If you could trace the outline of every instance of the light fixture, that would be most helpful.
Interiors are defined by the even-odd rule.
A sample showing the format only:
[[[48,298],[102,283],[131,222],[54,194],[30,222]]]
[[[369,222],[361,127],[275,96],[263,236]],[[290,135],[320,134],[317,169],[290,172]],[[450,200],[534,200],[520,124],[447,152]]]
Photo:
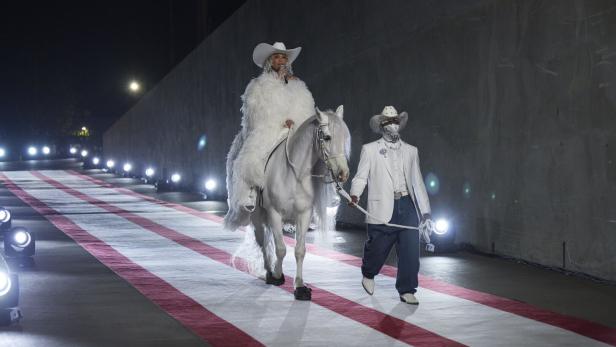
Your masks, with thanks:
[[[26,228],[20,227],[15,227],[5,234],[4,239],[4,251],[6,256],[11,257],[30,257],[34,255],[35,251],[35,240],[34,235],[29,232]]]
[[[125,163],[123,166],[123,170],[127,173],[129,173],[132,169],[132,165],[129,163]]]
[[[171,181],[174,183],[179,183],[181,180],[181,175],[179,173],[175,173],[171,175]]]
[[[4,148],[0,147],[0,158],[3,158],[6,154],[6,150]]]
[[[449,222],[445,219],[438,219],[435,224],[435,228],[434,232],[439,235],[443,235],[447,233],[449,230],[449,226],[450,228]]]
[[[41,150],[44,155],[49,155],[51,151],[49,147],[47,146],[42,147],[42,150]]]
[[[89,153],[88,152],[88,151],[84,149],[85,150],[80,151],[82,152],[80,153],[83,158],[87,157]]]
[[[153,168],[149,167],[145,170],[145,175],[149,178],[153,177],[155,173],[155,170]]]
[[[128,87],[131,92],[136,93],[140,91],[141,87],[141,86],[138,82],[133,80],[133,81],[130,82]]]
[[[71,155],[72,154],[76,154],[77,152],[77,148],[75,147],[70,147],[69,151]]]
[[[115,166],[115,162],[112,160],[108,160],[106,163],[107,168],[111,169]]]
[[[35,148],[37,147],[30,146],[28,149],[28,154],[31,156],[35,156],[38,152],[39,151]]]
[[[19,282],[17,273],[11,271],[8,265],[2,256],[0,254],[0,324],[5,325],[18,322],[22,317],[21,312],[18,306],[19,302]]]
[[[93,165],[97,165],[95,166],[99,165],[100,161],[100,159],[98,157],[94,157],[92,160]]]
[[[211,191],[215,190],[217,186],[217,182],[213,179],[208,179],[205,183],[205,188],[207,191]]]
[[[0,208],[0,231],[6,231],[10,229],[12,222],[11,214],[9,210],[5,208]]]

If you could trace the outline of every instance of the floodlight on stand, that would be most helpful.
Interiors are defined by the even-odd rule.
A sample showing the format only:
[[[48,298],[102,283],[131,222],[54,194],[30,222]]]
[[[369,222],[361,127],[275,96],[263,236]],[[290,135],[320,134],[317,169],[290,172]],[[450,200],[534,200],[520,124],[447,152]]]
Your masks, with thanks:
[[[9,210],[5,208],[0,208],[0,231],[6,231],[10,229],[12,222],[11,214]]]
[[[22,317],[21,312],[18,306],[19,302],[19,282],[17,273],[11,271],[8,265],[2,256],[0,254],[0,325],[6,326],[19,321]]]
[[[4,251],[6,256],[11,257],[30,257],[34,255],[35,251],[35,240],[34,235],[29,232],[26,228],[20,227],[15,227],[5,234],[4,239]]]
[[[46,146],[42,147],[42,150],[41,150],[44,155],[49,155],[51,151],[50,148],[51,147]]]
[[[38,151],[36,148],[37,147],[30,146],[27,151],[30,156],[34,156],[37,155]]]
[[[83,149],[85,150],[80,151],[82,152],[80,153],[83,158],[86,158],[88,155],[89,154],[87,150]]]

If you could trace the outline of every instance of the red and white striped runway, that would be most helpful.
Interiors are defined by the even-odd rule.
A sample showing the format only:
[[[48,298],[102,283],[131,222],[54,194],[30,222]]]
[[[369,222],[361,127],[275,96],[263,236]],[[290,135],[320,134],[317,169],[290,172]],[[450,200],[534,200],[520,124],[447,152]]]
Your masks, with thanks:
[[[304,266],[304,278],[313,291],[312,302],[294,301],[292,286],[295,268],[293,250],[289,251],[284,264],[287,281],[282,287],[270,286],[250,274],[241,260],[232,266],[230,257],[243,240],[243,234],[223,231],[219,217],[178,205],[161,201],[70,171],[0,172],[0,179],[15,195],[34,208],[98,259],[188,328],[212,345],[262,345],[285,346],[293,345],[382,346],[408,345],[421,346],[587,346],[616,345],[616,329],[547,311],[519,302],[455,286],[425,276],[420,278],[419,307],[401,303],[394,288],[395,268],[387,267],[377,279],[377,290],[372,298],[360,286],[360,258],[310,245]],[[288,247],[293,247],[293,239],[287,238]]]

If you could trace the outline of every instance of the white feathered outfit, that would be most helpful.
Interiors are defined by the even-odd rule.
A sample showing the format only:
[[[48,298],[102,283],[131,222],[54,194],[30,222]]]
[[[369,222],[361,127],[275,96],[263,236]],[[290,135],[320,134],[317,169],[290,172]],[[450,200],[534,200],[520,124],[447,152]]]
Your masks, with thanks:
[[[240,205],[240,201],[247,195],[251,187],[263,187],[265,179],[264,174],[266,160],[273,148],[289,131],[284,126],[286,119],[293,119],[296,128],[315,113],[314,99],[304,82],[298,79],[289,79],[287,83],[277,77],[276,72],[264,72],[260,76],[251,80],[242,96],[242,128],[235,138],[232,145],[227,158],[227,183],[229,211],[225,217],[225,227],[232,230],[249,223],[248,213],[244,211]]]

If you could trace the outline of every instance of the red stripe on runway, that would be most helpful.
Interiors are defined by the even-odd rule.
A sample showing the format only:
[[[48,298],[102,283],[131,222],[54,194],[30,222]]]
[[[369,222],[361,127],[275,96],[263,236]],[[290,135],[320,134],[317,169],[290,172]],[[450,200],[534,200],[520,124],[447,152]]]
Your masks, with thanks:
[[[145,296],[201,338],[216,346],[264,346],[260,342],[236,327],[211,312],[198,303],[175,288],[165,281],[129,259],[99,239],[90,234],[66,217],[62,215],[25,191],[0,172],[0,178],[11,192],[46,218],[109,268],[130,283]]]
[[[367,307],[323,289],[311,285],[312,291],[312,302],[398,340],[419,347],[424,346],[428,347],[437,346],[464,346],[464,345],[395,317],[390,316],[377,310]],[[36,171],[31,171],[33,175],[50,185],[73,196],[119,216],[143,228],[160,235],[198,253],[231,267],[235,266],[239,270],[250,274],[247,264],[242,260],[236,257],[236,264],[232,263],[230,254],[189,236],[180,233],[172,229],[113,205],[69,187]],[[285,275],[285,284],[280,287],[291,293],[294,293],[293,278]]]
[[[547,310],[535,307],[529,304],[461,287],[428,277],[420,275],[420,286],[427,289],[458,297],[520,316],[568,330],[593,339],[616,346],[616,329],[586,320],[561,314]],[[182,205],[166,202],[123,188],[116,187],[104,181],[70,170],[69,173],[101,186],[114,189],[119,192],[137,197],[209,220],[221,222],[223,218],[204,212],[195,210]],[[353,266],[361,267],[361,258],[316,246],[312,244],[306,244],[307,251],[313,254],[340,261]],[[395,278],[397,270],[394,266],[385,265],[380,274]],[[294,246],[295,241],[291,238],[285,236],[285,242],[289,245]]]

